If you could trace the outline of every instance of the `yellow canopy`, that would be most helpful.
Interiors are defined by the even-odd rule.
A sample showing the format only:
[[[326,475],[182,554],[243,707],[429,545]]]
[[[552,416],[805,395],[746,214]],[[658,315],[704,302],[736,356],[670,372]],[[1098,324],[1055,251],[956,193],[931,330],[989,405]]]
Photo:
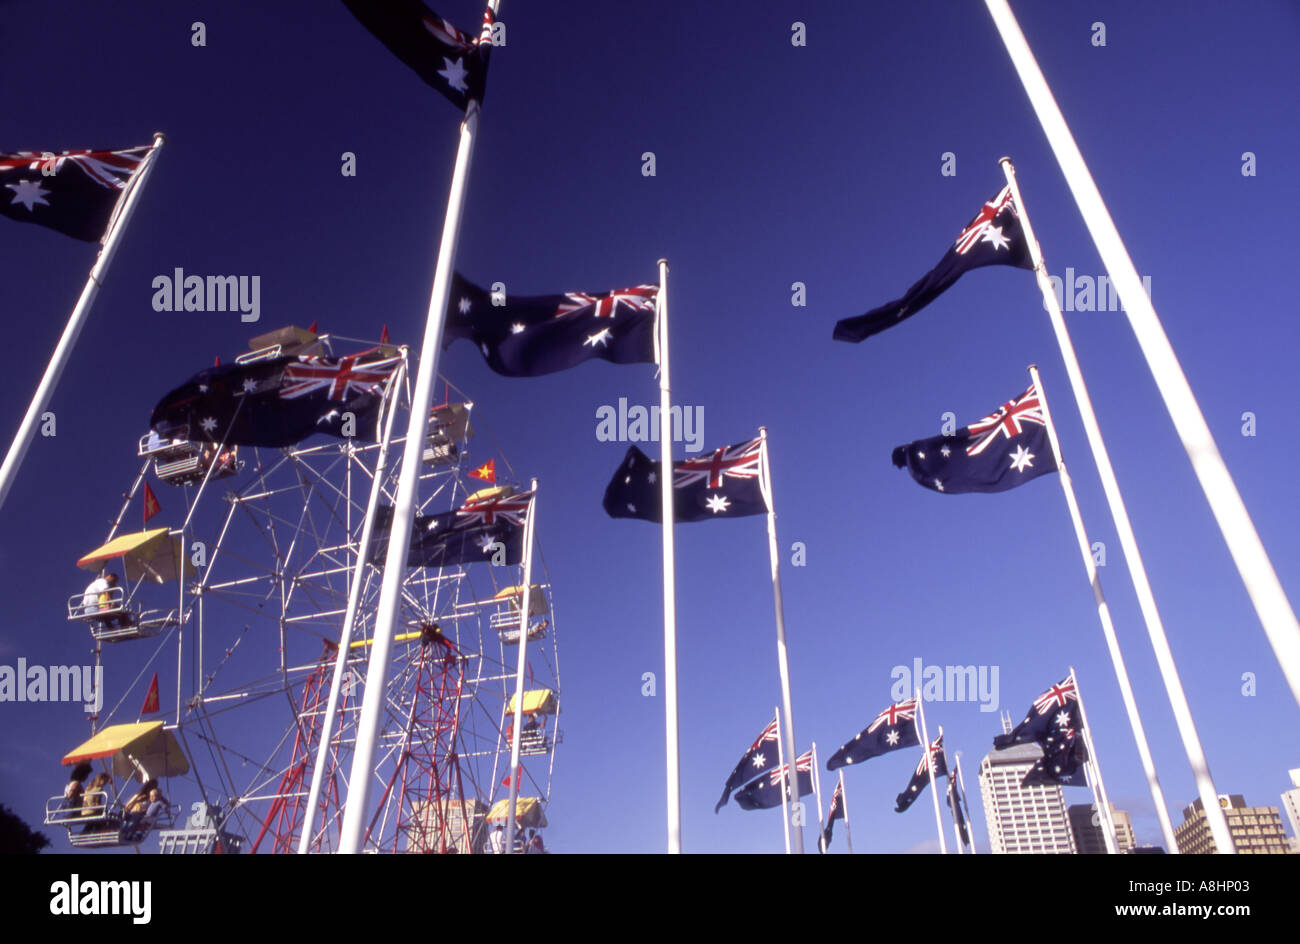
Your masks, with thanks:
[[[166,527],[121,535],[90,552],[77,561],[78,568],[94,572],[100,570],[105,562],[118,558],[123,560],[127,578],[133,580],[147,579],[160,583],[178,579],[178,564],[182,565],[184,576],[193,576],[197,571],[185,556],[179,535],[170,536]]]
[[[516,800],[516,825],[525,828],[542,828],[548,825],[538,797],[532,797],[518,796]],[[498,801],[493,805],[486,818],[488,823],[500,822],[504,823],[508,820],[509,812],[509,801],[507,797]]]
[[[514,494],[514,489],[512,486],[504,485],[481,489],[469,495],[465,500],[465,505],[475,502],[498,498],[507,498]]]
[[[111,756],[113,773],[118,776],[140,775],[140,767],[145,771],[142,781],[148,777],[166,777],[184,775],[190,768],[182,750],[171,731],[164,730],[163,721],[110,725],[64,756],[61,763],[66,766]]]
[[[529,605],[530,615],[541,615],[547,611],[547,603],[545,595],[539,585],[532,585]],[[512,599],[517,610],[522,604],[523,587],[521,585],[503,588],[494,595],[493,600],[503,601]]]
[[[558,703],[553,692],[549,689],[525,690],[523,700],[523,713],[538,713],[552,715],[558,713]],[[515,709],[515,696],[512,695],[507,708],[507,717],[512,717]]]

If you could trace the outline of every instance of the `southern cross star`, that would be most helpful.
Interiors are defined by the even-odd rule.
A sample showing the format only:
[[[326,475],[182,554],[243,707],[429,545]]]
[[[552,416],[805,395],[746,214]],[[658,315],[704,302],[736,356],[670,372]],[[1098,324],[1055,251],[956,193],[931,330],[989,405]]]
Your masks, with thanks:
[[[205,433],[212,433],[218,425],[217,420],[213,417],[206,417],[200,422],[200,426]]]

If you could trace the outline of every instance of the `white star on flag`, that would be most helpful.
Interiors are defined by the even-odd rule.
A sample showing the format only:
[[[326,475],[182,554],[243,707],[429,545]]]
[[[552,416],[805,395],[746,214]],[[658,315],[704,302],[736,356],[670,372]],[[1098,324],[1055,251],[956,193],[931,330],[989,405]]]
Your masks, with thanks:
[[[523,332],[526,326],[521,323],[515,322],[517,323],[512,324],[510,329],[512,334],[517,334]]]
[[[448,59],[444,57],[444,70],[439,70],[437,74],[443,77],[454,90],[461,92],[465,92],[469,89],[464,79],[469,75],[463,64],[463,59],[458,59],[453,63]]]
[[[461,314],[467,314],[472,307],[470,299],[467,297],[462,297],[458,304],[458,308]]]
[[[1032,460],[1034,455],[1029,453],[1022,444],[1010,458],[1012,468],[1021,473],[1028,467],[1032,467]]]
[[[593,348],[598,344],[607,348],[609,339],[612,337],[612,332],[609,328],[605,328],[600,331],[590,336],[583,342],[583,346],[592,346]]]
[[[989,225],[981,241],[991,243],[995,249],[1004,249],[1009,248],[1010,242],[1008,238],[1004,235],[1002,227]]]
[[[217,428],[217,420],[213,417],[206,417],[200,422],[200,426],[205,433],[211,433]]]
[[[896,745],[900,739],[899,731],[892,729],[887,734],[885,739],[888,744],[892,746]]]
[[[719,495],[714,495],[707,498],[706,503],[710,511],[716,514],[720,512],[725,512],[729,508],[730,502],[725,496]]]
[[[21,203],[30,211],[34,211],[34,204],[39,204],[49,206],[49,202],[43,198],[51,192],[43,189],[37,181],[29,180],[21,180],[14,184],[6,184],[8,188],[14,191],[13,204]]]

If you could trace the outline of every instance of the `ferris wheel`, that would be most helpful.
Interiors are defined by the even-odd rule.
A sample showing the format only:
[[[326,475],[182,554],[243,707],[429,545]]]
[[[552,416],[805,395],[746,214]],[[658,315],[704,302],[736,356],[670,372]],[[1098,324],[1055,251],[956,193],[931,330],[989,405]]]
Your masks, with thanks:
[[[314,437],[281,449],[231,447],[151,434],[138,443],[143,463],[123,510],[139,496],[162,507],[173,527],[115,534],[79,562],[86,570],[120,561],[127,580],[90,604],[86,593],[68,600],[69,620],[89,627],[105,666],[105,687],[122,683],[91,739],[64,757],[65,765],[102,762],[121,776],[162,787],[168,810],[148,822],[162,852],[328,852],[337,847],[382,577],[381,534],[362,555],[365,525],[393,504],[404,440],[391,434],[410,407],[405,350],[383,344],[369,347],[402,360],[385,387],[377,440]],[[545,827],[557,748],[560,689],[555,620],[544,560],[535,555],[529,613],[521,613],[523,566],[481,562],[407,568],[371,782],[363,847],[370,852],[484,852],[490,826],[507,815],[519,645],[526,646],[516,821],[525,829]],[[433,408],[422,454],[418,512],[424,516],[512,494],[518,486],[502,453],[479,447],[473,405],[446,386],[447,401]],[[140,817],[131,820],[121,787],[89,812],[52,797],[45,822],[66,826],[74,846],[140,844]],[[296,328],[255,339],[240,364],[291,354],[331,355],[347,341]],[[156,721],[130,722],[151,678],[169,677]],[[347,643],[339,650],[351,596],[354,614]]]

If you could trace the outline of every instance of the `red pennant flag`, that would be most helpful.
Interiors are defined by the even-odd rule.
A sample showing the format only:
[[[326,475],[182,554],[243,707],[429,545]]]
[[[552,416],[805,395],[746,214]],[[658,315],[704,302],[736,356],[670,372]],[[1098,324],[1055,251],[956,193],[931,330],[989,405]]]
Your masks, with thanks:
[[[219,355],[214,357],[214,367],[220,367],[221,363]]]
[[[318,323],[315,319],[311,324],[308,329],[309,333],[316,334],[318,329]]]
[[[141,715],[156,713],[160,711],[158,680],[157,672],[155,672],[151,682],[143,705],[141,711]]]
[[[147,481],[144,488],[143,507],[143,520],[145,524],[153,517],[161,512],[160,504]]]
[[[495,483],[495,473],[494,460],[489,459],[487,463],[474,470],[469,473],[471,477],[477,478],[490,483]]]
[[[516,791],[520,790],[521,786],[523,770],[521,765],[517,772],[516,779]],[[503,780],[501,785],[507,787],[510,785],[510,778],[507,771],[507,775]]]
[[[380,341],[381,344],[386,345],[390,344],[390,339],[388,330],[386,324],[382,326]]]

